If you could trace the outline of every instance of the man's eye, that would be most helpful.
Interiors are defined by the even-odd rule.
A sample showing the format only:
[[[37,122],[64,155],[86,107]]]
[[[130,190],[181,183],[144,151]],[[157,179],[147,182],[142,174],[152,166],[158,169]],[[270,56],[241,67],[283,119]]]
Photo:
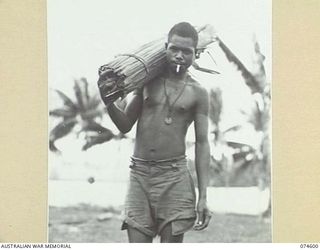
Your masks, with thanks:
[[[188,50],[184,50],[183,53],[188,55],[192,54],[192,51]]]
[[[169,50],[175,53],[179,51],[180,51],[185,55],[189,55],[193,53],[193,51],[188,49],[182,49],[175,47],[170,47]]]
[[[179,50],[177,48],[173,47],[171,47],[170,50],[175,52],[175,51]]]

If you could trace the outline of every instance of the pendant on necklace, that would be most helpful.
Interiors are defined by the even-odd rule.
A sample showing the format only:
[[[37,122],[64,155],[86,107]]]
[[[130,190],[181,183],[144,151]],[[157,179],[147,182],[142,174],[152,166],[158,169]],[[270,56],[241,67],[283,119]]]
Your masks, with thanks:
[[[164,121],[166,123],[164,124],[170,125],[172,122],[172,118],[170,117],[166,117]]]

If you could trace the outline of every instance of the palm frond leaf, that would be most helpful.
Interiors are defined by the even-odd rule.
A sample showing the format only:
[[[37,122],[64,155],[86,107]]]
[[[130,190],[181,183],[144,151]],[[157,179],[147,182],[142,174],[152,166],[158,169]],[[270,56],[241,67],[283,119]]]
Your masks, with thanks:
[[[197,63],[195,62],[194,61],[192,65],[196,70],[201,71],[206,73],[215,74],[220,74],[220,72],[210,69],[202,67]]]
[[[101,117],[103,113],[102,114],[102,110],[98,109],[90,109],[92,110],[87,110],[81,113],[81,118],[84,120],[88,121],[89,123],[95,119],[95,118],[100,117]]]
[[[218,89],[213,90],[213,89],[210,90],[209,99],[209,117],[213,124],[214,124],[217,126],[220,120],[220,118],[222,110],[222,97],[221,90],[217,88]]]
[[[65,105],[72,110],[77,110],[76,104],[66,95],[61,91],[59,90],[55,90],[59,96],[63,101],[64,105]]]
[[[228,60],[236,65],[238,69],[241,73],[246,83],[253,93],[258,92],[262,92],[262,90],[263,90],[261,85],[255,78],[251,73],[245,66],[238,58],[227,46],[220,38],[217,38],[217,39],[219,46],[225,54]]]
[[[89,98],[88,103],[86,108],[90,110],[91,109],[97,109],[98,107],[101,103],[100,97],[97,95],[92,96],[94,97]]]
[[[94,135],[89,135],[89,133],[86,137],[86,142],[84,146],[82,148],[83,151],[85,151],[95,145],[104,143],[109,141],[115,137],[115,135],[109,130],[102,133],[101,134],[97,133]]]
[[[60,153],[62,152],[55,146],[55,145],[54,141],[49,141],[49,149],[51,152]]]
[[[102,134],[106,132],[111,133],[109,134],[113,134],[112,131],[93,121],[88,123],[87,124],[83,129],[85,131],[94,131],[98,133],[98,134]]]
[[[258,67],[257,71],[254,74],[256,79],[258,79],[258,80],[263,87],[265,87],[266,81],[266,73],[264,65],[265,57],[261,52],[259,44],[255,39],[254,45],[255,55],[256,60],[255,61]]]
[[[73,128],[77,122],[76,119],[72,118],[72,119],[65,120],[61,122],[52,129],[49,136],[49,141],[50,149],[53,149],[55,152],[56,150],[54,149],[57,149],[54,144],[56,140],[57,140],[65,136],[70,133]]]
[[[222,131],[222,133],[226,134],[227,133],[232,131],[236,131],[240,130],[242,126],[240,125],[236,125],[234,126],[233,126]]]
[[[90,98],[88,88],[89,84],[86,78],[82,77],[84,78],[81,78],[80,81],[84,84],[82,85],[84,100],[88,103]]]
[[[77,105],[79,109],[81,115],[81,111],[82,113],[84,109],[84,104],[85,102],[83,96],[82,89],[81,89],[79,84],[80,84],[78,80],[75,80],[74,87],[74,91],[77,102]]]
[[[77,113],[73,110],[72,110],[67,107],[65,108],[60,108],[49,111],[49,115],[51,116],[58,117],[63,117],[65,119],[71,118],[76,116]]]

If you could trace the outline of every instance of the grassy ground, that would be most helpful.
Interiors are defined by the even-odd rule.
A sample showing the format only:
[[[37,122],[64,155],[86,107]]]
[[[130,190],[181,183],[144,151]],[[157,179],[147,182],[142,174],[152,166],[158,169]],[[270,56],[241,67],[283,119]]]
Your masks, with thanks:
[[[126,231],[120,231],[121,221],[120,212],[111,208],[105,208],[83,205],[75,207],[49,207],[49,242],[91,242],[104,243],[127,242]],[[271,242],[271,226],[270,219],[261,219],[261,217],[229,214],[216,214],[207,229],[201,232],[191,231],[185,234],[184,242],[196,243],[200,242]],[[160,239],[155,239],[156,243]]]

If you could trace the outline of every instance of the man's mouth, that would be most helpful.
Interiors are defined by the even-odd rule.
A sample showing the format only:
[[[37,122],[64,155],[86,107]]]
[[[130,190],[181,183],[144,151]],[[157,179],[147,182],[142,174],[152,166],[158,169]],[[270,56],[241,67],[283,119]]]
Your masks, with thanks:
[[[179,62],[173,61],[173,64],[177,65],[181,65],[180,66],[185,64],[183,62]]]
[[[180,64],[176,65],[176,73],[179,73],[180,69],[180,65],[178,65]]]
[[[174,68],[175,68],[175,72],[178,73],[182,70],[180,69],[185,65],[182,63],[173,62]]]

